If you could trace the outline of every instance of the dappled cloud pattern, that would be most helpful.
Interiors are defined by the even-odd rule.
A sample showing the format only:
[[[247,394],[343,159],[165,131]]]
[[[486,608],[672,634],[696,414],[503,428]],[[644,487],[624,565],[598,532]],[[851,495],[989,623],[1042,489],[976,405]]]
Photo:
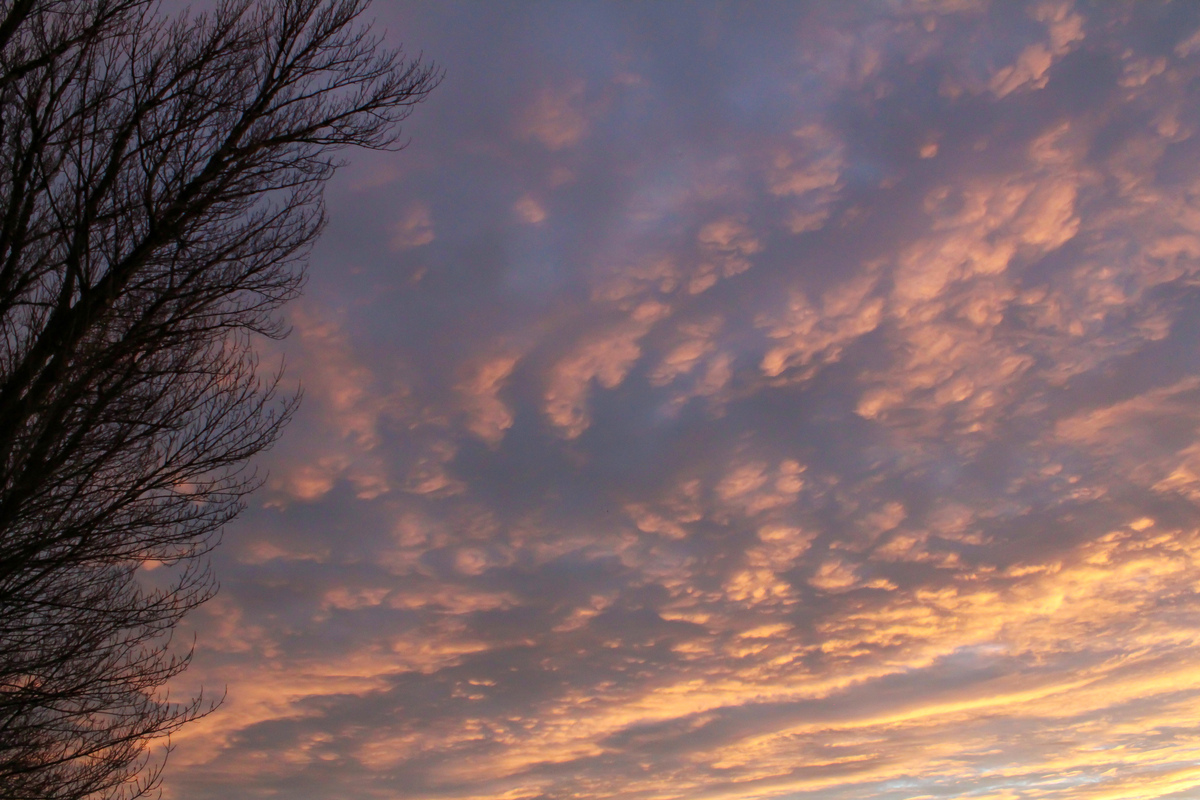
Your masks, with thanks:
[[[186,680],[229,689],[223,709],[178,735],[165,790],[170,798],[264,797],[325,798],[977,798],[983,800],[1186,798],[1200,793],[1200,263],[1200,8],[1188,3],[895,2],[693,6],[649,4],[485,6],[377,3],[381,22],[445,66],[449,77],[411,124],[405,153],[362,156],[330,192],[331,223],[284,350],[307,395],[301,416],[266,462],[271,478],[218,554],[222,594],[197,614],[198,657]]]

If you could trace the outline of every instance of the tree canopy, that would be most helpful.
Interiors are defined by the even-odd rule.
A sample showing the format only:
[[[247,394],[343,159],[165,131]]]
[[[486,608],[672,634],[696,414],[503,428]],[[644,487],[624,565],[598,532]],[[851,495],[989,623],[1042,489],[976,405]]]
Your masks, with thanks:
[[[346,147],[400,147],[399,124],[440,80],[437,68],[386,46],[362,19],[367,0],[228,0],[209,13],[165,18],[149,0],[12,0],[0,4],[0,797],[11,798],[140,797],[155,790],[162,770],[149,745],[210,708],[204,698],[172,703],[162,688],[189,663],[189,652],[171,647],[171,632],[182,617],[215,591],[206,555],[259,481],[246,461],[275,441],[297,400],[279,392],[280,372],[260,370],[253,337],[284,334],[277,311],[303,286],[304,260],[325,219],[320,195]]]

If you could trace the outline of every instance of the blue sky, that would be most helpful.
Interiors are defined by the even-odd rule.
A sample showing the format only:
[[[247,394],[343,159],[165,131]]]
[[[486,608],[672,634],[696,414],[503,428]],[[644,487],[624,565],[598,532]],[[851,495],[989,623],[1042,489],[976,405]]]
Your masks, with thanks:
[[[179,735],[165,785],[168,797],[413,798],[814,798],[847,800],[1185,798],[1200,790],[1200,541],[1200,104],[1200,8],[1191,3],[946,2],[800,3],[377,3],[370,10],[389,40],[446,68],[446,80],[406,124],[411,144],[400,154],[353,153],[326,193],[331,224],[313,256],[306,296],[287,310],[294,334],[265,352],[305,387],[304,410],[260,465],[270,478],[215,556],[222,592],[191,619],[199,645],[185,686],[228,687],[223,708]]]

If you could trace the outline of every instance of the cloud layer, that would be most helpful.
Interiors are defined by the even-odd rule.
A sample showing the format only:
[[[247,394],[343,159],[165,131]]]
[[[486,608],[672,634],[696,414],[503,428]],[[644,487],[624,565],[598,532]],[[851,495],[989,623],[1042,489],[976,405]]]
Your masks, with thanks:
[[[413,118],[405,153],[358,155],[330,192],[331,220],[285,350],[307,404],[267,464],[272,477],[217,556],[223,593],[194,618],[200,649],[187,681],[229,688],[224,708],[180,734],[167,778],[168,797],[421,798],[976,798],[980,800],[1187,798],[1200,789],[1200,334],[1200,10],[1188,3],[899,2],[699,5],[480,5],[377,3],[380,24],[447,67],[447,80]]]

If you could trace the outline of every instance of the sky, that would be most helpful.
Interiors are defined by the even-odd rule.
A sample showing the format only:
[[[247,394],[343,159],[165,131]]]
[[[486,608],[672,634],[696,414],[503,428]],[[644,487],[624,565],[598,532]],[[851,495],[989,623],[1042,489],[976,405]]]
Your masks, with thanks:
[[[257,463],[268,479],[214,556],[222,591],[187,621],[197,656],[178,691],[226,692],[221,708],[177,735],[164,786],[168,800],[287,797],[291,800],[757,800],[1109,800],[1200,797],[1200,102],[1200,3],[977,0],[772,3],[376,2],[370,12],[390,42],[445,68],[445,81],[405,124],[405,151],[355,154],[328,188],[329,227],[312,256],[306,295],[287,309],[292,337],[263,351],[304,387],[304,406],[280,443]]]

